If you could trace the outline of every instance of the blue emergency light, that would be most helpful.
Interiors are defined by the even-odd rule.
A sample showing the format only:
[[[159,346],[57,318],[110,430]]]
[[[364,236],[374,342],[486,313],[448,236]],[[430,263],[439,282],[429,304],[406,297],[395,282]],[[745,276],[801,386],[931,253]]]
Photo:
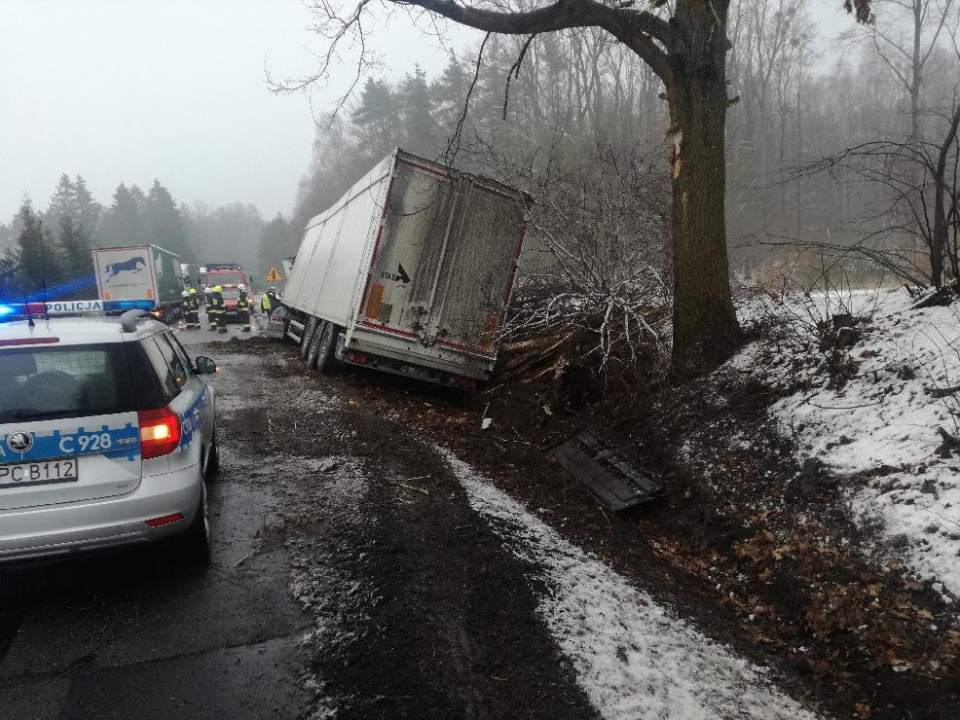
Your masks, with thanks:
[[[155,302],[151,300],[139,299],[137,300],[107,300],[103,302],[103,307],[104,311],[124,311],[134,309],[152,310],[155,306]]]

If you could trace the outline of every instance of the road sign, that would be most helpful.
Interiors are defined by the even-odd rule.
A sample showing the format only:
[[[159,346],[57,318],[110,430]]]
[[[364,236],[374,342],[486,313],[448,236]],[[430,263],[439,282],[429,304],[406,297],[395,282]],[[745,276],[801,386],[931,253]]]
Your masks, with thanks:
[[[266,280],[272,282],[276,282],[282,280],[282,278],[276,270],[275,268],[271,267],[267,275],[266,276]]]

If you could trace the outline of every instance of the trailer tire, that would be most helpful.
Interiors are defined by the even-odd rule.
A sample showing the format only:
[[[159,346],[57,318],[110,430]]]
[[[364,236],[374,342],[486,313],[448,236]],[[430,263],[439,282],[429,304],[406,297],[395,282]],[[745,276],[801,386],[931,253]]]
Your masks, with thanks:
[[[310,317],[301,336],[300,351],[301,359],[306,361],[310,343],[319,322],[317,317]]]
[[[323,336],[326,329],[330,324],[328,321],[320,321],[317,326],[310,342],[306,360],[307,369],[316,369]]]
[[[316,367],[321,373],[328,374],[332,374],[340,369],[341,363],[335,358],[334,354],[341,329],[332,322],[327,322],[324,327],[321,338],[318,344],[318,354],[316,360]]]

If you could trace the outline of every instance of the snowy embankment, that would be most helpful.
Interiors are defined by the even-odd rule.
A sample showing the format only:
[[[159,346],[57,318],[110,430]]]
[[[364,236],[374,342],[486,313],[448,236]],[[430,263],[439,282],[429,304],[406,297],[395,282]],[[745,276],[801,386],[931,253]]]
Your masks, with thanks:
[[[472,507],[486,518],[515,555],[536,567],[550,594],[541,600],[539,610],[562,651],[571,659],[581,686],[604,718],[658,718],[662,720],[712,720],[720,718],[747,720],[805,720],[818,717],[776,689],[766,670],[735,656],[729,649],[709,639],[655,603],[653,599],[591,555],[582,552],[500,490],[476,474],[471,467],[444,449],[439,449],[466,490]]]
[[[950,391],[960,384],[960,306],[914,309],[915,300],[901,289],[826,295],[800,295],[776,302],[765,298],[758,316],[756,303],[744,318],[774,320],[773,338],[749,346],[731,362],[739,370],[753,374],[766,383],[798,389],[770,408],[782,434],[794,441],[801,461],[815,457],[842,480],[858,522],[881,531],[876,549],[882,561],[901,561],[919,575],[938,583],[955,596],[960,596],[960,449],[946,445],[939,430],[954,438],[960,436],[960,390]],[[829,364],[829,351],[820,350],[816,321],[830,321],[841,312],[854,316],[851,346],[836,350]]]

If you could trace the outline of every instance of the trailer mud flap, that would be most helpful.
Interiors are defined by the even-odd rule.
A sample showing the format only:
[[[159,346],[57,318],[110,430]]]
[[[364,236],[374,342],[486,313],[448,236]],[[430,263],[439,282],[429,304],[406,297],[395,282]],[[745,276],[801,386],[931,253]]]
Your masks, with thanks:
[[[582,431],[549,449],[548,454],[554,458],[584,484],[603,506],[613,511],[620,511],[657,498],[663,491],[662,485],[634,468],[604,441],[590,431]]]

